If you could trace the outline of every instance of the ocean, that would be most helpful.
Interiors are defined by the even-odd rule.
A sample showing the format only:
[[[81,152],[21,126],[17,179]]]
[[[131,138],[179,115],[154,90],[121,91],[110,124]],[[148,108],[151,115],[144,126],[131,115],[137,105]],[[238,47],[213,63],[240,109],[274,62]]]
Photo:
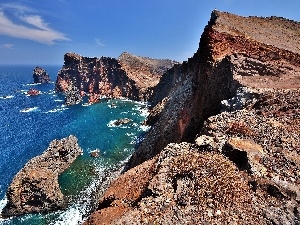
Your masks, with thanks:
[[[0,72],[0,201],[1,211],[6,202],[5,193],[14,176],[24,165],[29,160],[45,151],[52,140],[66,137],[72,134],[78,138],[78,143],[85,153],[76,159],[69,169],[59,176],[59,181],[62,192],[70,200],[66,209],[48,213],[31,214],[5,219],[0,219],[0,224],[11,224],[15,225],[22,224],[38,225],[45,224],[81,224],[83,216],[90,210],[87,203],[91,200],[92,189],[96,187],[99,177],[103,177],[106,171],[116,169],[120,164],[128,159],[149,128],[141,124],[147,115],[147,104],[123,99],[105,101],[92,105],[84,103],[72,106],[65,106],[63,94],[54,92],[55,82],[57,73],[61,66],[41,65],[48,73],[52,82],[47,84],[33,84],[32,72],[35,66],[25,65],[0,65]],[[128,118],[132,122],[116,127],[113,122],[121,118]],[[42,93],[37,96],[28,96],[27,91],[31,88],[38,89]],[[90,151],[100,149],[101,157],[95,158],[90,156]]]

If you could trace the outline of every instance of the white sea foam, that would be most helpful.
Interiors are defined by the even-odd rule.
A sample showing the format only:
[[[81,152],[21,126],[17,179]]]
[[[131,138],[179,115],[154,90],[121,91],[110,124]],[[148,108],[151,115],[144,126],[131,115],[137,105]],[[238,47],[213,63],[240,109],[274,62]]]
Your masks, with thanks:
[[[40,84],[42,83],[31,83],[23,85],[24,86],[35,86]]]
[[[54,113],[63,111],[69,109],[67,108],[55,108],[57,109],[53,109],[45,112],[46,113]]]
[[[71,207],[60,215],[57,221],[50,223],[52,225],[73,225],[82,224],[83,220],[82,219],[82,213],[80,209],[80,205],[76,205],[76,206]]]
[[[91,103],[83,103],[82,106],[86,107],[92,105]]]
[[[38,107],[32,107],[30,108],[26,108],[19,111],[25,113],[36,111],[38,110]]]
[[[106,125],[109,127],[117,127],[115,124],[115,122],[118,120],[112,120]]]
[[[151,127],[152,126],[142,125],[138,128],[141,130],[145,132],[149,130]]]
[[[0,99],[9,99],[15,97],[13,95],[10,95],[6,96],[1,96]]]
[[[65,100],[60,99],[56,99],[53,101],[58,102],[63,102]]]
[[[5,206],[6,205],[8,200],[7,201],[6,195],[4,198],[0,200],[0,211],[2,211],[2,210]]]
[[[114,108],[118,107],[114,104],[111,104],[107,106],[110,108]]]

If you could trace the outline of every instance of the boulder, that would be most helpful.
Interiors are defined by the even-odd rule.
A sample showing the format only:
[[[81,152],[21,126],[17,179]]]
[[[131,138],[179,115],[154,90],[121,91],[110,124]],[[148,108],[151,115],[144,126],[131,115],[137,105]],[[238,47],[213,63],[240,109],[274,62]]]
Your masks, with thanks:
[[[265,153],[262,147],[254,142],[253,140],[242,139],[238,138],[230,138],[226,143],[223,148],[223,153],[241,169],[244,170],[248,170],[249,172],[254,174],[260,177],[265,175],[267,173],[267,169],[260,162],[265,154]]]
[[[8,189],[6,194],[8,201],[6,206],[2,211],[2,216],[7,217],[20,215],[30,213],[46,212],[62,208],[65,206],[66,202],[59,186],[58,179],[58,175],[68,168],[78,155],[82,154],[82,150],[78,145],[76,136],[72,136],[58,140],[53,140],[45,152],[40,155],[35,157],[25,164],[25,165],[16,175],[13,179]]]
[[[45,69],[44,69],[40,67],[35,67],[33,71],[33,75],[34,83],[48,83],[50,82],[50,78]]]

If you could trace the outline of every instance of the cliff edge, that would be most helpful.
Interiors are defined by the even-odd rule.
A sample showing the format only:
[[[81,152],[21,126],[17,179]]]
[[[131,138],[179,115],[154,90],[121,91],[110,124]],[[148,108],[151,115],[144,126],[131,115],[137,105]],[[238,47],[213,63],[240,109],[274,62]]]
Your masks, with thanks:
[[[94,58],[85,57],[74,53],[66,53],[64,57],[64,65],[58,73],[56,83],[55,90],[58,92],[66,92],[68,97],[67,101],[75,104],[81,101],[79,94],[89,96],[89,102],[94,103],[100,101],[102,95],[111,98],[118,98],[123,97],[135,100],[147,101],[152,94],[152,89],[158,82],[163,73],[173,66],[177,62],[176,61],[155,59],[137,56],[127,53],[122,53],[118,59],[108,57]],[[75,96],[76,100],[68,101],[68,99],[72,98],[74,90],[76,91]]]
[[[152,127],[137,150],[132,156],[123,175],[115,180],[99,202],[98,210],[89,217],[85,224],[130,224],[135,223],[150,224],[300,224],[300,214],[299,172],[300,126],[300,95],[299,91],[300,81],[300,23],[282,18],[274,17],[243,17],[224,12],[213,11],[209,22],[201,36],[199,48],[192,58],[180,65],[176,65],[162,76],[151,98],[155,105],[147,121]]]

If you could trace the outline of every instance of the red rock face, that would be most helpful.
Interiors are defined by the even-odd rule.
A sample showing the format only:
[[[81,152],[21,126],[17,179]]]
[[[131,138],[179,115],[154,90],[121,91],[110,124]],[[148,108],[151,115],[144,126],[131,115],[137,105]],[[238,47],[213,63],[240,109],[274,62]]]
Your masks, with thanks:
[[[28,95],[33,96],[41,94],[40,93],[40,91],[35,89],[29,89],[27,93]]]
[[[124,97],[135,100],[148,100],[152,93],[151,89],[158,83],[161,76],[165,71],[173,66],[175,62],[170,60],[159,60],[135,56],[127,53],[123,53],[118,60],[109,57],[93,58],[83,57],[77,54],[71,53],[67,53],[65,56],[65,63],[62,69],[59,71],[56,82],[56,91],[61,92],[66,92],[69,86],[73,83],[81,92],[85,92],[89,97],[89,102],[94,103],[100,101],[100,96],[105,96],[113,98],[117,98]]]
[[[221,105],[221,100],[226,99],[233,95],[240,85],[245,85],[250,87],[271,88],[300,88],[300,51],[299,47],[300,39],[297,33],[300,29],[299,23],[275,17],[269,18],[245,17],[214,11],[201,37],[198,51],[186,62],[174,68],[164,75],[157,86],[162,90],[166,90],[165,95],[156,89],[151,99],[156,103],[168,96],[168,101],[164,103],[164,109],[159,111],[159,115],[150,115],[156,118],[156,122],[139,149],[130,160],[131,165],[135,166],[157,154],[163,147],[172,142],[191,141],[195,136],[206,118],[219,112]],[[284,41],[288,33],[289,42]],[[263,29],[259,29],[261,24]]]
[[[61,92],[66,92],[69,85],[74,84],[81,92],[85,92],[87,95],[92,94],[103,95],[114,98],[125,97],[133,99],[138,99],[136,87],[134,85],[134,81],[128,78],[123,70],[117,60],[110,58],[103,57],[101,58],[93,58],[83,57],[79,55],[71,53],[67,53],[65,56],[65,63],[63,67],[59,72],[57,77],[56,86],[56,91]],[[91,96],[91,102],[95,102],[94,98]]]

